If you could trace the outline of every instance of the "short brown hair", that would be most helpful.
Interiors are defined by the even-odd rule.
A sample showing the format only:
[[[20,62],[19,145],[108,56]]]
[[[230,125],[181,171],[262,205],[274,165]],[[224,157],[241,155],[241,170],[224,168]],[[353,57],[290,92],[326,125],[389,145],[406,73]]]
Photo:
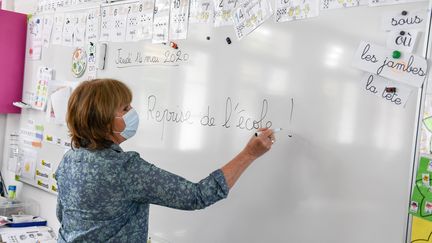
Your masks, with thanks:
[[[72,141],[72,146],[76,148],[101,149],[110,147],[113,142],[108,139],[108,135],[113,134],[113,121],[117,109],[121,106],[130,104],[132,99],[132,94],[129,88],[123,83],[114,79],[96,79],[82,82],[72,93],[69,99],[66,119]]]

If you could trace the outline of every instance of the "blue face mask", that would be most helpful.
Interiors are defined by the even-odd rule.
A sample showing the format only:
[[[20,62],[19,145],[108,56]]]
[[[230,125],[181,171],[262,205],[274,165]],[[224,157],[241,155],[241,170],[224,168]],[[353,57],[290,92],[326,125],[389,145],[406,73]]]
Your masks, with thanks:
[[[126,125],[124,130],[121,132],[114,132],[116,133],[120,133],[120,135],[126,139],[128,139],[135,135],[136,134],[139,123],[139,118],[138,114],[135,109],[131,108],[128,112],[121,117],[115,117],[117,118],[121,118],[124,120],[125,124]]]

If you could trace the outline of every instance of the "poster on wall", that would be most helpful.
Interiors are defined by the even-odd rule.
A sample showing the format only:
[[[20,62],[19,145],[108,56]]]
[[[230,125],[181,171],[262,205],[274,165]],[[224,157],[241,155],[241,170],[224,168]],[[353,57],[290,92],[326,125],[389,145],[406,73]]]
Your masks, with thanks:
[[[29,41],[27,53],[29,58],[32,60],[40,60],[41,58],[42,49],[43,41],[42,39],[43,35],[43,21],[42,17],[38,16],[34,16],[29,19],[28,26],[28,31]]]
[[[432,156],[421,156],[419,161],[415,183],[409,207],[409,213],[414,216],[430,221],[432,221],[432,189],[431,185],[432,165]]]

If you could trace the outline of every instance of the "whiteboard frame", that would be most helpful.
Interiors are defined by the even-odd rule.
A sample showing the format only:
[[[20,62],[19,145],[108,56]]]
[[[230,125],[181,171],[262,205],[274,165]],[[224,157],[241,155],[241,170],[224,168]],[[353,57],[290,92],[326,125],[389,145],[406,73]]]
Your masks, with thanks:
[[[414,135],[415,143],[413,143],[413,149],[415,153],[413,157],[413,163],[411,163],[411,181],[409,197],[409,201],[411,201],[412,194],[415,186],[416,170],[417,169],[420,156],[420,150],[421,130],[424,110],[425,108],[425,100],[429,82],[431,78],[430,71],[430,64],[428,63],[429,68],[429,72],[426,79],[421,87],[420,100],[419,99],[420,104],[418,106],[416,126],[417,133]],[[428,11],[429,13],[427,27],[428,31],[424,41],[424,56],[428,62],[432,54],[431,45],[432,47],[431,29],[432,31],[432,1],[429,1],[429,7]],[[412,228],[413,217],[408,211],[408,206],[407,208],[407,219],[405,236],[405,242],[407,243],[411,242]]]

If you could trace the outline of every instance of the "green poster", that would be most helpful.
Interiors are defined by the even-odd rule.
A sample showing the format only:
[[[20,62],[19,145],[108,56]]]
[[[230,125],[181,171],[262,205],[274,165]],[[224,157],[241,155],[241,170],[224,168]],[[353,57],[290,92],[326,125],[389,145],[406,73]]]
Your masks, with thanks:
[[[417,173],[415,185],[410,204],[409,209],[410,214],[427,220],[432,221],[432,189],[431,185],[432,167],[432,158],[425,157],[421,157]]]

